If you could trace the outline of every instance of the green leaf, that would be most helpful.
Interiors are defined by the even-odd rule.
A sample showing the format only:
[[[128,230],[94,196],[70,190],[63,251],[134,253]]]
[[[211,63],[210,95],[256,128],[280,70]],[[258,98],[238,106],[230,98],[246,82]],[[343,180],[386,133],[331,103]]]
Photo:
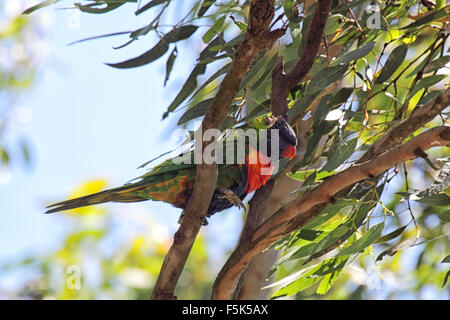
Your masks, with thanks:
[[[206,12],[212,5],[216,1],[208,0],[204,0],[201,5],[199,10],[197,14],[197,17],[202,17]]]
[[[240,86],[241,89],[247,86],[253,78],[259,74],[261,74],[264,72],[263,67],[271,60],[267,52],[265,54],[261,54],[259,60],[258,57],[257,57],[250,68],[249,72],[247,74],[243,79]]]
[[[362,251],[376,241],[380,237],[382,232],[384,228],[384,223],[380,223],[369,229],[369,231],[365,234],[361,238],[357,240],[349,246],[342,249],[336,256],[336,257],[354,254]]]
[[[339,27],[343,26],[347,19],[343,15],[339,14],[335,14],[335,15],[330,16],[327,21],[327,23],[325,29],[325,34],[328,35],[335,33]]]
[[[318,72],[313,78],[307,88],[307,91],[312,92],[310,93],[321,90],[328,88],[331,85],[341,80],[346,72],[348,68],[348,63],[343,65],[338,65],[334,66],[326,67],[318,71]]]
[[[420,203],[421,203],[432,206],[450,206],[450,197],[448,197],[445,193],[441,193],[439,194],[435,194],[421,198],[421,199],[414,200]]]
[[[298,238],[303,239],[310,241],[314,241],[317,237],[319,235],[323,232],[322,231],[310,230],[306,229],[302,229],[297,235]]]
[[[302,171],[297,171],[294,173],[288,173],[288,176],[298,181],[303,181],[312,174],[316,173],[318,171],[316,170],[304,170]],[[332,172],[325,171],[321,171],[315,176],[315,180],[322,180],[328,177],[337,173],[337,171],[330,171]]]
[[[203,36],[202,39],[204,43],[208,43],[218,34],[222,31],[225,21],[226,16],[222,16],[217,20],[215,22],[206,32]]]
[[[10,157],[8,152],[4,149],[0,147],[0,160],[2,165],[6,165],[9,164],[10,160]]]
[[[183,85],[180,91],[172,102],[169,106],[167,111],[163,115],[163,119],[167,117],[169,113],[174,111],[182,102],[190,96],[197,86],[197,77],[200,75],[205,73],[206,69],[206,64],[197,64],[194,68],[186,81]],[[218,36],[200,53],[198,61],[201,61],[209,58],[214,56],[218,53],[208,50],[213,46],[223,43],[222,37]]]
[[[312,220],[306,224],[303,228],[308,229],[313,229],[321,225],[335,216],[339,213],[342,209],[350,207],[355,205],[355,201],[350,199],[339,199],[335,204],[331,205],[329,205],[325,208]]]
[[[342,224],[338,226],[317,243],[313,243],[303,246],[296,251],[291,257],[292,259],[296,259],[313,255],[323,250],[328,247],[332,244],[336,242],[339,238],[346,234],[350,229],[346,224]]]
[[[328,172],[332,171],[338,167],[346,160],[352,155],[356,147],[359,138],[355,138],[345,143],[342,147],[337,150],[334,150],[329,158],[326,164],[321,170],[322,171],[328,171]]]
[[[272,72],[276,64],[278,57],[278,52],[276,52],[264,68],[264,73],[260,76],[258,80],[254,81],[255,82],[251,84],[251,90],[256,90]]]
[[[442,283],[442,288],[445,286],[450,276],[450,270],[448,271],[447,272],[444,278],[443,285]]]
[[[316,291],[317,294],[322,295],[326,294],[332,286],[332,285],[338,277],[340,273],[343,268],[340,269],[327,275],[323,277],[323,279],[318,287],[318,288]]]
[[[428,63],[424,69],[424,73],[427,73],[435,71],[445,67],[450,61],[450,56],[441,56],[439,58]]]
[[[307,278],[301,278],[293,282],[277,291],[272,297],[275,298],[286,296],[290,296],[295,294],[313,285],[319,281],[320,281],[321,277],[309,277]]]
[[[302,160],[294,167],[294,171],[308,164],[313,159],[317,149],[318,149],[319,143],[322,136],[330,132],[334,128],[335,128],[338,122],[336,121],[329,121],[321,120],[316,123],[313,123],[313,135],[308,140],[307,144],[306,153]]]
[[[50,5],[56,3],[60,1],[61,0],[47,0],[33,6],[25,10],[22,14],[27,14],[27,15],[39,9]]]
[[[450,14],[450,6],[447,6],[430,14],[406,26],[401,28],[401,29],[405,29],[416,28],[420,26],[433,21],[438,20],[447,16]]]
[[[411,92],[408,97],[408,100],[412,98],[416,93],[423,89],[426,89],[432,86],[446,78],[447,78],[447,75],[430,75],[432,76],[425,77],[418,81],[416,85]]]
[[[332,108],[336,106],[340,106],[342,104],[346,102],[353,92],[354,88],[350,87],[343,87],[335,94],[330,102],[330,107]]]
[[[450,222],[450,210],[449,210],[439,213],[439,219],[441,219],[441,220],[446,222]]]
[[[285,0],[283,3],[284,12],[290,23],[296,25],[301,21],[301,18],[299,17],[299,13],[297,8],[294,3],[294,0]]]
[[[135,12],[135,15],[138,15],[147,10],[153,7],[164,3],[170,0],[151,0],[151,1],[147,3],[147,4],[140,8]]]
[[[195,97],[208,85],[219,77],[227,72],[231,64],[232,63],[228,63],[218,70],[205,81],[196,91],[193,95],[193,97]]]
[[[190,120],[203,116],[211,106],[212,103],[214,99],[212,98],[200,102],[195,105],[187,110],[180,118],[177,123],[177,125],[181,125]]]
[[[153,48],[141,55],[132,59],[127,60],[119,63],[107,63],[107,65],[117,68],[131,68],[140,66],[148,64],[154,61],[159,58],[167,52],[169,48],[169,43],[176,42],[188,38],[197,30],[197,26],[190,25],[186,25],[179,28],[174,29],[164,36]]]
[[[387,242],[401,235],[405,229],[406,229],[407,225],[405,225],[379,238],[375,243],[382,243]]]
[[[315,92],[315,93],[297,98],[293,103],[292,105],[288,111],[288,116],[291,118],[295,118],[303,114],[307,108],[308,108],[318,95],[319,92]]]
[[[386,250],[381,253],[380,253],[376,259],[376,261],[378,261],[382,260],[385,255],[393,256],[396,253],[401,250],[402,250],[406,249],[412,246],[418,241],[418,237],[413,237],[401,242]]]
[[[343,268],[348,260],[348,258],[331,258],[325,260],[320,264],[305,272],[299,272],[293,276],[291,275],[273,284],[272,286],[281,284],[287,280],[292,282],[277,291],[273,296],[273,298],[284,296],[291,296],[309,287],[322,280],[322,282],[318,289],[318,294],[324,294],[329,288]]]
[[[87,13],[96,14],[100,14],[109,12],[125,4],[125,2],[116,3],[112,3],[104,2],[102,3],[92,3],[85,5],[80,4],[82,3],[74,3],[75,6],[79,8],[80,11]],[[106,6],[103,5],[106,4]],[[132,1],[135,2],[137,1]]]
[[[328,94],[328,95],[323,96],[317,105],[316,110],[313,117],[313,123],[317,123],[317,122],[325,119],[327,114],[328,114],[329,110],[328,104],[332,97],[332,94]]]
[[[443,90],[436,90],[432,91],[420,99],[419,104],[424,105],[433,100],[442,93],[445,91]]]
[[[332,65],[344,64],[354,60],[360,59],[360,58],[364,57],[371,52],[375,45],[375,41],[371,41],[363,46],[349,52],[339,57],[334,61],[333,60]]]
[[[164,86],[165,86],[169,78],[171,72],[173,68],[174,63],[177,56],[177,48],[175,45],[175,47],[171,53],[166,63],[166,73],[164,82]]]
[[[394,49],[389,56],[383,68],[378,76],[375,80],[374,84],[381,84],[389,79],[395,72],[405,59],[408,50],[408,46],[406,44],[402,44]]]

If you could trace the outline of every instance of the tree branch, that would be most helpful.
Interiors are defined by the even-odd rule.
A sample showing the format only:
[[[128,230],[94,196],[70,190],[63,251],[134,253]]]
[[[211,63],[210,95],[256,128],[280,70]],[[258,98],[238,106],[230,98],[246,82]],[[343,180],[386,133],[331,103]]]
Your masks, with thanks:
[[[288,109],[287,102],[288,92],[301,81],[307,74],[311,68],[316,58],[322,40],[322,36],[328,17],[332,1],[330,0],[318,0],[316,6],[314,13],[308,32],[305,49],[303,51],[295,66],[287,75],[284,71],[283,57],[279,58],[272,74],[272,87],[271,104],[272,112],[275,116],[280,115],[286,118],[286,114]]]
[[[432,147],[443,146],[450,147],[450,127],[442,126],[431,129],[383,154],[372,160],[356,165],[328,178],[317,187],[291,202],[282,208],[256,230],[252,240],[241,244],[232,254],[220,272],[213,287],[213,299],[226,299],[230,297],[239,276],[254,256],[259,253],[272,243],[305,224],[316,216],[307,213],[314,207],[321,204],[328,203],[333,196],[341,190],[355,183],[377,175],[400,163],[423,155],[424,151]]]
[[[253,0],[250,9],[248,27],[243,41],[236,47],[231,66],[220,86],[216,96],[202,123],[202,132],[214,128],[221,128],[223,121],[227,117],[233,99],[238,92],[242,80],[255,57],[259,51],[271,47],[276,39],[283,35],[285,31],[281,29],[270,31],[269,27],[274,15],[274,0]],[[175,234],[173,243],[163,262],[159,276],[152,294],[151,299],[176,299],[174,292],[177,283],[196,237],[201,227],[201,222],[205,215],[212,197],[217,182],[217,165],[208,165],[203,163],[196,166],[196,180],[192,194],[184,211],[184,215],[181,225]],[[206,141],[196,141],[196,148],[201,144],[203,150],[210,143]]]
[[[307,40],[307,44],[297,62],[296,66],[287,74],[285,74],[283,56],[279,57],[272,73],[271,106],[271,111],[274,116],[282,116],[287,119],[287,114],[288,106],[287,104],[289,91],[299,83],[306,76],[313,65],[318,53],[323,33],[331,6],[332,0],[318,0],[316,8],[308,31]],[[256,191],[249,203],[249,209],[242,233],[240,237],[239,243],[248,241],[252,236],[257,227],[264,221],[264,215],[266,211],[267,205],[275,185],[274,179],[272,179],[264,186]],[[237,286],[235,296],[239,290],[239,286]]]

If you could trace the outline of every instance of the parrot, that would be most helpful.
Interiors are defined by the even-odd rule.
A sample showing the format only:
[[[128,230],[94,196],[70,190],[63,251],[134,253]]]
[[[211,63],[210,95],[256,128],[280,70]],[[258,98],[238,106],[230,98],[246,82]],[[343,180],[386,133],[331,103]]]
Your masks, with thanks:
[[[130,182],[118,187],[102,191],[92,194],[48,205],[46,213],[51,213],[109,202],[120,202],[124,203],[151,200],[166,202],[178,208],[184,209],[192,193],[196,175],[195,170],[195,164],[177,163],[173,158],[163,162],[143,175],[130,181],[139,180],[135,182]],[[268,148],[253,148],[246,143],[244,163],[218,164],[218,173],[216,186],[205,217],[209,217],[218,212],[235,206],[245,208],[243,201],[247,195],[263,186],[268,181],[272,174],[274,165],[271,161],[271,136],[268,131],[266,142]],[[292,159],[296,154],[297,138],[293,129],[283,117],[268,117],[264,119],[267,130],[278,129],[279,146],[279,159],[284,158]],[[250,156],[255,157],[256,161],[250,161]],[[262,168],[266,169],[262,175]],[[203,224],[208,224],[205,219]]]

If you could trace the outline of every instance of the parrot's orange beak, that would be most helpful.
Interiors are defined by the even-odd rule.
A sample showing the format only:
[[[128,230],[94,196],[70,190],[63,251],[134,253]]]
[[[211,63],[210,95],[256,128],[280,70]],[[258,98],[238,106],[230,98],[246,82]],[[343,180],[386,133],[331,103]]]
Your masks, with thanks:
[[[291,145],[287,145],[282,156],[283,157],[289,158],[290,160],[295,157],[295,156],[297,152],[296,147]]]

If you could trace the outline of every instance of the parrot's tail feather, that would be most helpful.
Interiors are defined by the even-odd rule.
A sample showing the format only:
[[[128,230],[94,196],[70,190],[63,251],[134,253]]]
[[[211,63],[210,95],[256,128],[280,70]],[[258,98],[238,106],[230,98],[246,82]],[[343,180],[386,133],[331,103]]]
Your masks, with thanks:
[[[45,212],[47,214],[55,212],[61,211],[87,206],[108,202],[135,202],[149,200],[147,199],[133,194],[122,192],[115,190],[107,190],[89,195],[64,201],[49,205],[47,208],[51,208]]]

